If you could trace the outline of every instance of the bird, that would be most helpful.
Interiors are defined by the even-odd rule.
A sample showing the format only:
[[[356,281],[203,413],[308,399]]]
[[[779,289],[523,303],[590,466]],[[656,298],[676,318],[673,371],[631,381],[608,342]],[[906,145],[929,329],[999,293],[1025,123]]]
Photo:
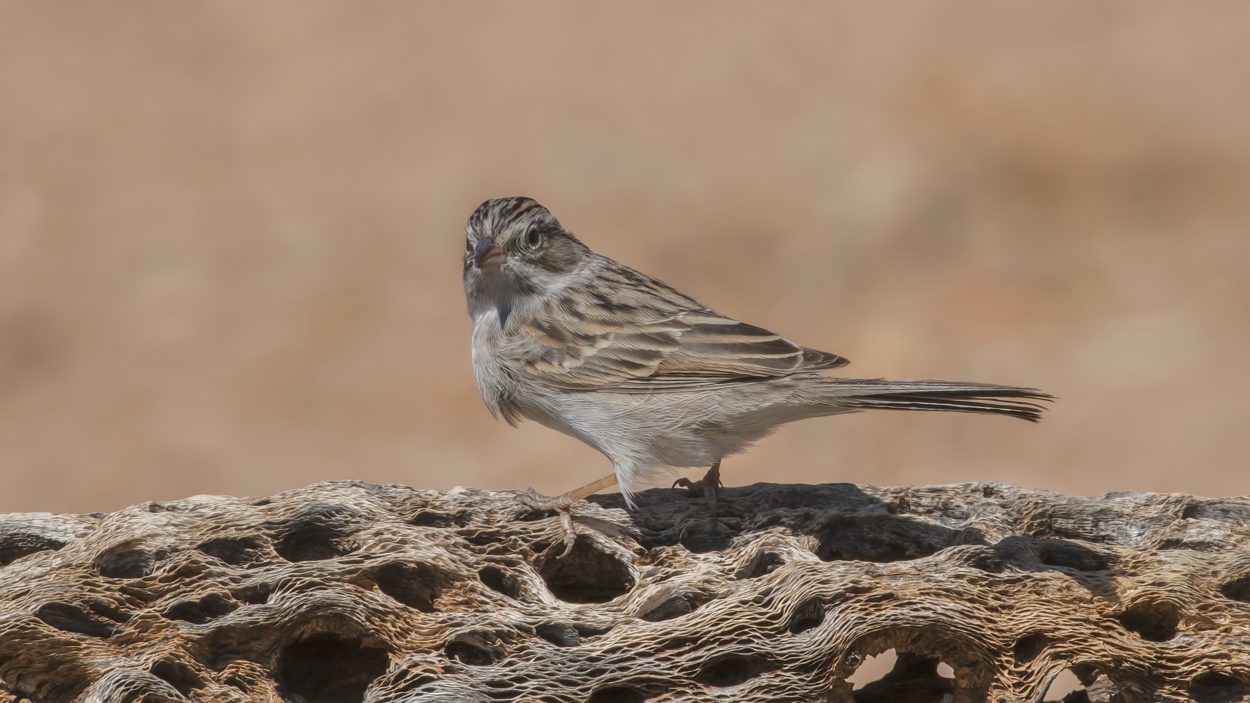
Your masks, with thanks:
[[[490,413],[514,426],[528,419],[589,444],[611,461],[612,474],[553,498],[528,489],[520,498],[532,510],[556,511],[563,527],[564,557],[577,540],[570,509],[576,501],[618,484],[628,507],[635,510],[634,491],[639,482],[676,468],[710,467],[701,482],[680,479],[673,485],[704,493],[715,526],[721,461],[743,451],[787,422],[873,409],[947,411],[1001,415],[1036,422],[1051,396],[1036,389],[993,384],[938,380],[904,381],[847,378],[823,375],[850,363],[845,357],[801,345],[766,329],[728,317],[659,280],[595,252],[566,230],[550,211],[531,198],[519,196],[486,200],[470,215],[465,227],[463,282],[471,325],[472,364],[479,391]]]

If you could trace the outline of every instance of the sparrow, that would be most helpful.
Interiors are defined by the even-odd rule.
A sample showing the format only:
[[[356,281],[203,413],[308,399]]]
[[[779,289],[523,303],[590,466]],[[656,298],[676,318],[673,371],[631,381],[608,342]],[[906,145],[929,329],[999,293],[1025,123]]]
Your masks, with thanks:
[[[465,228],[463,282],[472,328],[472,364],[481,396],[492,415],[514,425],[528,419],[576,438],[598,450],[611,461],[613,474],[553,498],[528,490],[521,501],[534,510],[556,510],[563,528],[566,555],[576,539],[570,508],[577,500],[617,483],[629,508],[634,509],[633,490],[640,481],[676,467],[711,467],[701,482],[675,482],[705,494],[715,525],[720,463],[788,422],[873,409],[947,411],[1003,415],[1036,422],[1049,395],[1036,389],[943,380],[907,381],[844,378],[821,375],[850,363],[841,356],[800,345],[766,329],[727,317],[660,281],[594,252],[567,231],[550,211],[528,196],[487,200],[470,215]]]

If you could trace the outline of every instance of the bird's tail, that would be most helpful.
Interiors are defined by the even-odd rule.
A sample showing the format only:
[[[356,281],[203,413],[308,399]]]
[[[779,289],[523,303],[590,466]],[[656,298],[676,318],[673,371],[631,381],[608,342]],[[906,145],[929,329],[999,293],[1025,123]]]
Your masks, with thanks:
[[[837,407],[855,410],[879,409],[898,410],[947,411],[1004,415],[1034,422],[1040,420],[1043,408],[1037,401],[1052,401],[1054,397],[1035,389],[999,385],[936,380],[914,381],[889,381],[877,379],[852,379],[821,377],[817,392],[821,402]]]

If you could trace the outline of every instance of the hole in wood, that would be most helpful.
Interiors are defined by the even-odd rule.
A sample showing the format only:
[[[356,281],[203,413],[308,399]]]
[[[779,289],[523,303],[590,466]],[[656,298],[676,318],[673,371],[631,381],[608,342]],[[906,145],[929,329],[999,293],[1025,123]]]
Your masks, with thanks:
[[[1244,524],[1250,520],[1250,511],[1245,506],[1217,501],[1210,501],[1194,500],[1187,503],[1182,511],[1182,519],[1200,519],[1211,520],[1239,525]]]
[[[502,659],[505,653],[495,636],[487,632],[465,632],[457,635],[445,646],[444,650],[449,659],[455,660],[469,666],[489,666]]]
[[[343,539],[337,531],[324,525],[308,524],[293,529],[274,545],[278,555],[290,562],[298,562],[331,559],[347,554],[354,549],[354,545]]]
[[[1049,642],[1048,638],[1042,633],[1032,633],[1021,637],[1017,640],[1013,647],[1013,655],[1017,663],[1026,663],[1034,659],[1046,647]]]
[[[793,634],[798,634],[817,627],[823,623],[826,615],[824,605],[819,598],[809,598],[798,605],[792,613],[788,631]]]
[[[1170,640],[1176,636],[1180,618],[1176,606],[1169,603],[1142,602],[1132,606],[1116,617],[1126,629],[1149,641],[1162,642]]]
[[[291,562],[313,561],[335,558],[354,551],[357,546],[348,538],[364,520],[363,516],[355,509],[329,503],[312,503],[301,508],[287,520],[268,525],[277,536],[275,551],[284,559]]]
[[[114,550],[109,550],[98,556],[93,562],[94,568],[103,576],[111,578],[123,578],[127,579],[140,578],[149,574],[154,570],[156,560],[152,555],[140,549],[130,548],[121,548]]]
[[[954,680],[939,673],[939,658],[897,652],[890,650],[883,654],[895,653],[895,658],[889,671],[876,680],[871,680],[853,691],[852,695],[856,703],[889,703],[900,700],[940,703],[954,694]],[[874,669],[879,671],[884,665],[870,660],[860,666],[856,674],[871,662]],[[858,677],[852,676],[850,681],[856,681]],[[947,665],[946,671],[951,671]]]
[[[543,639],[557,646],[564,647],[577,646],[580,642],[580,636],[576,628],[568,624],[562,623],[545,623],[535,627],[536,634]]]
[[[1226,583],[1221,588],[1221,593],[1227,598],[1241,602],[1250,603],[1250,576],[1245,576]]]
[[[1105,557],[1093,550],[1077,543],[1059,539],[1036,539],[1034,544],[1039,560],[1047,566],[1076,570],[1082,572],[1102,571],[1108,569],[1109,565]]]
[[[264,543],[259,537],[240,537],[236,538],[217,538],[209,540],[197,546],[198,550],[231,566],[245,566],[258,558]]]
[[[894,649],[890,649],[877,655],[867,657],[847,680],[855,689],[859,689],[882,678],[892,670],[897,660],[897,654]]]
[[[21,557],[47,550],[57,550],[66,545],[64,541],[43,535],[22,531],[0,533],[0,566],[6,565]]]
[[[772,572],[785,563],[783,558],[774,552],[762,551],[753,556],[748,564],[735,573],[734,577],[738,579],[750,579],[757,578]]]
[[[520,583],[510,574],[497,566],[486,566],[478,571],[478,579],[490,589],[514,599],[518,598],[520,594]]]
[[[380,591],[402,604],[422,612],[435,612],[434,601],[441,594],[441,574],[428,565],[419,563],[391,562],[380,567],[373,575],[373,579]]]
[[[1069,669],[1064,669],[1050,683],[1043,697],[1044,701],[1065,701],[1073,694],[1079,692],[1088,700],[1088,695],[1084,686],[1076,675]]]
[[[726,655],[711,659],[702,666],[699,672],[695,677],[696,681],[714,687],[730,687],[739,685],[772,669],[771,663],[762,657],[745,655]]]
[[[1212,672],[1196,676],[1190,684],[1189,693],[1196,703],[1240,703],[1250,695],[1250,686],[1245,682],[1231,675],[1221,672]]]
[[[162,616],[167,619],[183,621],[195,624],[202,624],[232,612],[239,607],[238,603],[219,593],[210,593],[198,600],[186,600],[175,603],[163,612]]]
[[[77,606],[69,604],[53,602],[45,604],[36,611],[35,616],[45,623],[59,630],[100,638],[108,638],[114,634],[115,629],[112,624],[96,619]]]
[[[318,701],[326,703],[361,703],[369,684],[384,673],[389,665],[389,655],[385,650],[364,645],[361,640],[343,637],[336,633],[320,633],[283,647],[278,656],[277,684],[285,700],[297,703]]]
[[[204,683],[196,673],[184,664],[173,660],[161,660],[151,666],[150,673],[168,683],[185,696],[189,695],[192,690],[204,687]]]
[[[1076,665],[1059,673],[1048,687],[1042,699],[1047,703],[1117,703],[1122,700],[1118,687],[1107,677],[1088,665]]]
[[[537,570],[551,592],[560,600],[572,603],[604,603],[623,595],[633,588],[635,582],[628,566],[614,556],[600,551],[588,537],[583,535],[578,537],[571,552],[565,557],[559,558],[559,554],[563,549],[563,545],[556,545],[545,553]]]

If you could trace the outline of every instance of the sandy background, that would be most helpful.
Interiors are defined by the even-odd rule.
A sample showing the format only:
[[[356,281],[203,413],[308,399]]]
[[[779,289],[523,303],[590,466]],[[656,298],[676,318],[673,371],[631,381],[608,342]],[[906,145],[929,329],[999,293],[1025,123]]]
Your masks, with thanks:
[[[355,478],[443,489],[457,485],[561,491],[606,473],[606,460],[572,440],[532,424],[516,431],[488,417],[473,383],[460,272],[463,221],[484,198],[523,193],[537,198],[594,249],[658,276],[724,312],[851,358],[848,376],[973,379],[1041,387],[1063,398],[1040,426],[977,416],[870,414],[795,424],[724,466],[726,481],[933,483],[994,479],[1082,494],[1116,490],[1250,493],[1250,5],[1243,3],[710,3],[171,3],[154,1],[118,4],[0,3],[0,511],[92,511],[201,493],[262,495],[324,479]]]

